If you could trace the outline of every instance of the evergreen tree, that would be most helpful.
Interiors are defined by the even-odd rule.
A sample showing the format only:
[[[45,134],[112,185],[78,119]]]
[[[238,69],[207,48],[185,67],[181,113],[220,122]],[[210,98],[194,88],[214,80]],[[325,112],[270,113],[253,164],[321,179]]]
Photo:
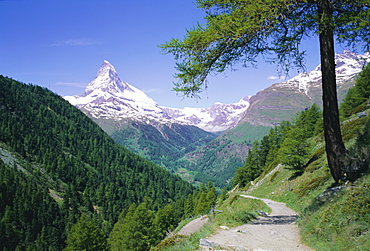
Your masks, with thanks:
[[[277,160],[286,165],[300,172],[309,153],[309,145],[307,141],[308,138],[313,136],[322,130],[321,123],[321,112],[315,103],[311,108],[301,112],[296,115],[292,122],[282,121],[280,125],[271,129],[269,134],[263,137],[261,141],[254,142],[251,150],[250,150],[245,162],[244,166],[237,169],[232,182],[233,186],[238,184],[242,187],[244,187],[250,182],[257,178],[262,172]]]
[[[146,200],[137,206],[134,204],[131,205],[124,217],[121,214],[119,221],[115,224],[108,240],[108,243],[112,251],[113,250],[141,251],[149,250],[151,246],[155,245],[157,241],[155,232],[153,226],[154,217],[154,213],[148,208],[150,203]]]
[[[297,114],[297,115],[293,121],[293,124],[288,131],[284,140],[282,143],[278,152],[278,158],[282,164],[286,165],[298,171],[302,171],[304,165],[309,153],[310,146],[307,141],[307,139],[315,135],[315,133],[318,133],[320,124],[321,112],[318,106],[315,103],[311,108],[301,112]]]
[[[340,111],[343,116],[347,117],[352,114],[352,110],[370,99],[370,64],[368,64],[362,71],[359,75],[356,80],[355,86],[349,89],[343,101],[340,106]]]
[[[66,242],[67,246],[64,250],[67,251],[87,250],[96,251],[108,250],[107,247],[107,242],[106,238],[101,230],[96,226],[94,222],[89,219],[87,215],[83,214],[78,221],[78,222],[73,225],[68,234]]]
[[[207,190],[206,199],[208,205],[206,206],[210,209],[216,205],[217,199],[217,193],[216,189],[211,181],[209,181],[207,186]]]
[[[298,171],[301,171],[309,152],[309,146],[306,140],[306,132],[302,129],[297,127],[293,127],[290,131],[285,139],[281,145],[279,152],[279,159],[281,163],[294,169]]]
[[[168,204],[163,208],[158,210],[155,216],[153,223],[153,230],[156,235],[156,240],[159,241],[165,238],[167,233],[168,233],[173,230],[176,226],[180,218],[176,218],[178,217],[172,205]]]

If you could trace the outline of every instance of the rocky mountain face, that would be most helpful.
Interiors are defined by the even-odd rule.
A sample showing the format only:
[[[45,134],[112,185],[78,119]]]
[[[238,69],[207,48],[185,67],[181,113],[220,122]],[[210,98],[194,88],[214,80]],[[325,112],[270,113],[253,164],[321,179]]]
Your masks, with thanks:
[[[320,65],[313,70],[307,73],[302,73],[285,82],[275,84],[259,92],[250,98],[250,105],[242,120],[254,125],[272,126],[277,124],[283,120],[290,120],[293,115],[301,111],[315,103],[321,106],[322,102],[321,75],[321,69]],[[342,54],[335,54],[336,66],[338,102],[340,102],[344,97],[349,88],[353,86],[356,77],[361,71],[366,61],[370,60],[370,53],[363,55],[351,52],[347,50]]]
[[[128,120],[155,125],[156,124],[165,124],[169,125],[174,123],[186,125],[196,126],[208,132],[216,132],[228,130],[236,125],[239,121],[240,115],[246,111],[249,105],[248,97],[241,99],[238,103],[232,104],[227,104],[215,103],[212,107],[206,108],[187,108],[181,109],[164,107],[160,106],[143,92],[119,78],[116,70],[108,61],[104,61],[95,79],[86,87],[85,92],[81,95],[63,97],[69,102],[83,111],[89,116],[99,121],[103,125],[109,121],[113,122],[117,125],[121,124]],[[104,122],[100,120],[109,120]]]

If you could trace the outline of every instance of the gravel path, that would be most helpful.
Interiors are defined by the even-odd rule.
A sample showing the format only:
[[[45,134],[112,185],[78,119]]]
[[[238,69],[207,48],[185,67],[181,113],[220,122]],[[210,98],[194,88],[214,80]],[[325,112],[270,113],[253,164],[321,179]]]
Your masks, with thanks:
[[[215,234],[205,239],[201,239],[200,243],[203,250],[214,250],[214,248],[225,250],[277,251],[311,251],[311,249],[300,242],[299,234],[299,230],[295,223],[297,215],[297,213],[284,205],[286,204],[266,199],[262,199],[272,210],[271,214],[266,217],[261,217],[244,225],[226,230],[222,229],[218,230]],[[240,195],[247,198],[261,199],[250,196]]]
[[[177,234],[179,235],[183,235],[188,236],[200,230],[208,221],[208,216],[203,216],[193,220],[185,225]]]

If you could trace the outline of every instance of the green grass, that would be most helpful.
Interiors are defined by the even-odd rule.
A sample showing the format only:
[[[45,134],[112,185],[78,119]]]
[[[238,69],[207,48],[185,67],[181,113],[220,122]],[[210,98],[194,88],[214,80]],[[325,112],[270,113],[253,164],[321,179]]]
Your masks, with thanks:
[[[247,122],[241,122],[235,127],[224,133],[225,137],[231,140],[232,142],[240,144],[241,143],[249,142],[251,143],[256,140],[260,140],[270,131],[271,127],[265,126],[254,126]]]
[[[219,207],[217,209],[223,211],[214,218],[214,225],[217,229],[220,225],[221,226],[235,227],[249,222],[254,219],[258,216],[257,211],[261,210],[270,214],[271,210],[265,203],[260,200],[247,198],[242,197],[237,194],[234,194],[228,199]]]
[[[368,174],[345,189],[340,196],[338,196],[331,201],[323,204],[314,201],[303,213],[303,217],[300,223],[303,239],[314,248],[318,250],[370,250],[370,177]]]
[[[199,249],[199,240],[212,233],[213,229],[212,224],[206,224],[201,230],[189,236],[183,236],[175,235],[163,241],[154,248],[152,248],[152,251],[158,251],[156,250],[167,251],[177,251],[182,250],[186,251],[197,250]]]

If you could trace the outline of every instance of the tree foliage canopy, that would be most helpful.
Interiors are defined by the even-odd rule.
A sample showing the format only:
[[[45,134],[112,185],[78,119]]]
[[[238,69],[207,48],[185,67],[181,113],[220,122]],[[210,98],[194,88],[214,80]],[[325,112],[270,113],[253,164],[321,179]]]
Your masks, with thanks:
[[[183,40],[174,39],[160,46],[165,53],[172,53],[177,61],[176,68],[178,72],[176,76],[179,80],[175,85],[174,90],[183,92],[185,96],[196,97],[198,93],[207,87],[207,76],[211,73],[223,72],[226,68],[240,62],[245,66],[253,66],[256,62],[258,56],[262,56],[267,62],[276,63],[280,66],[281,72],[287,71],[293,66],[304,67],[305,50],[300,47],[303,40],[316,35],[320,32],[319,24],[329,23],[338,42],[351,46],[360,43],[364,50],[368,50],[370,45],[370,0],[354,0],[330,1],[332,12],[332,20],[327,20],[318,13],[318,0],[265,0],[261,1],[243,0],[197,0],[197,6],[206,12],[205,24],[199,24],[188,30]]]
[[[99,251],[108,250],[106,246],[106,239],[103,232],[90,220],[87,215],[83,214],[78,221],[78,222],[73,225],[68,234],[67,241],[66,239],[67,247],[63,250],[66,251],[89,250],[94,251],[92,250]]]
[[[342,156],[347,154],[341,135],[337,102],[334,45],[334,37],[340,43],[344,43],[349,47],[360,44],[364,50],[369,50],[370,44],[370,0],[344,0],[340,1],[332,0],[261,0],[257,1],[245,0],[197,0],[198,7],[204,9],[206,13],[206,24],[202,25],[199,24],[188,32],[183,40],[175,39],[161,46],[165,52],[174,54],[178,61],[176,67],[179,73],[175,76],[180,80],[175,85],[174,90],[182,92],[187,96],[196,97],[201,90],[207,87],[207,76],[212,72],[222,72],[229,66],[241,62],[244,66],[253,65],[259,56],[263,56],[268,61],[275,63],[280,66],[282,71],[286,71],[295,66],[304,67],[305,51],[300,48],[303,40],[317,34],[319,38],[322,79],[324,130],[327,157],[330,170],[334,180],[338,181],[344,177]]]

